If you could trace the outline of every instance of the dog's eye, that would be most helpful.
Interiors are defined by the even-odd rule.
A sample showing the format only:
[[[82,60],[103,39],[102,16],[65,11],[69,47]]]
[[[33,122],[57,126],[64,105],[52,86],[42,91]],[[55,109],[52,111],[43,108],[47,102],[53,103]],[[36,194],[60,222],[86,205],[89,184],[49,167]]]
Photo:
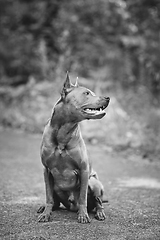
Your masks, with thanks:
[[[91,93],[88,91],[83,94],[88,95]]]

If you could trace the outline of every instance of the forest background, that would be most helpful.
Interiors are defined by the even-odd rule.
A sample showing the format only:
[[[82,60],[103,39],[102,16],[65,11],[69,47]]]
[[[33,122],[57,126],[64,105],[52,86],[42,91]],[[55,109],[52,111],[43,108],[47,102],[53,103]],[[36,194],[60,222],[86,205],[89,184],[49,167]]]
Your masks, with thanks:
[[[82,125],[83,134],[86,140],[92,144],[102,144],[109,152],[116,151],[127,152],[127,156],[130,157],[130,152],[134,153],[134,157],[140,154],[145,159],[152,161],[160,160],[160,59],[160,4],[159,0],[79,0],[15,0],[0,0],[0,127],[19,129],[35,133],[42,133],[45,124],[51,113],[54,103],[59,96],[65,77],[66,71],[69,71],[73,84],[79,75],[79,83],[88,87],[97,93],[111,97],[111,102],[108,108],[106,117],[99,121],[85,121]]]

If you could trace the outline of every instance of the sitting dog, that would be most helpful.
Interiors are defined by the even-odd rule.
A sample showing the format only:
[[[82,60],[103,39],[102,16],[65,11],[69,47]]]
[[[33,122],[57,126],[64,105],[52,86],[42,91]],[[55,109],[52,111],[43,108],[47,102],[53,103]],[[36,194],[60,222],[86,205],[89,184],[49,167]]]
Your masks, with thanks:
[[[86,119],[101,119],[106,114],[104,110],[108,105],[110,100],[108,97],[98,97],[90,90],[84,87],[79,86],[77,82],[74,86],[70,81],[68,72],[61,95],[61,97],[54,106],[53,113],[44,130],[41,148],[41,157],[44,168],[44,177],[46,192],[46,205],[38,210],[40,214],[38,220],[41,222],[49,221],[50,216],[53,210],[58,209],[61,203],[69,210],[78,212],[78,223],[89,223],[90,221],[88,211],[95,209],[95,216],[97,220],[105,220],[105,215],[102,204],[103,200],[103,192],[104,192],[102,184],[98,179],[97,175],[93,170],[90,162],[88,158],[85,144],[80,131],[80,128],[78,123]]]

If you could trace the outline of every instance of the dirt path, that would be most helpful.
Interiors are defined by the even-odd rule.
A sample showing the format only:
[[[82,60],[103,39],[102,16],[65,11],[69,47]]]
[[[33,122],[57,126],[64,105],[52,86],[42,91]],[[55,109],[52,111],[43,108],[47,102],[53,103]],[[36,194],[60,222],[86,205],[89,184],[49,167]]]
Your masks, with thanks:
[[[152,240],[160,240],[160,165],[147,162],[139,158],[132,156],[129,161],[121,156],[113,152],[108,153],[106,147],[88,146],[88,150],[92,159],[94,167],[104,185],[109,204],[105,204],[105,211],[108,218],[103,222],[98,222],[91,213],[92,222],[89,225],[77,224],[77,214],[63,210],[54,212],[50,223],[38,223],[36,210],[45,200],[44,185],[43,180],[42,167],[39,156],[40,137],[31,135],[1,130],[0,134],[0,225],[0,239],[42,240],[46,239],[58,240],[95,239],[122,240],[126,239],[131,240],[137,239]]]

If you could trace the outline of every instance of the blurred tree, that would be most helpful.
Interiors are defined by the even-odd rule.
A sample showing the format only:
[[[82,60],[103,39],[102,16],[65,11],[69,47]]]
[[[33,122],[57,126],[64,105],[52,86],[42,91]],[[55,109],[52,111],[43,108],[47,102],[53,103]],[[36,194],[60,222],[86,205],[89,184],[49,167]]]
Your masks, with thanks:
[[[78,1],[70,0],[31,0],[0,0],[0,60],[0,83],[16,85],[27,82],[31,74],[37,79],[52,78],[56,75],[67,70],[73,70],[86,77],[91,76],[97,78],[99,74],[93,74],[98,72],[103,75],[98,77],[106,80],[111,80],[125,87],[135,86],[134,88],[142,84],[148,87],[157,100],[160,95],[160,75],[159,71],[160,67],[160,4],[159,0],[127,0],[76,0]]]
[[[1,73],[0,79],[1,83],[8,83],[13,85],[17,85],[21,83],[26,83],[28,80],[30,75],[35,75],[39,77],[39,78],[44,77],[42,69],[40,68],[41,64],[40,51],[39,51],[41,40],[44,39],[46,46],[46,51],[45,53],[49,58],[51,53],[55,53],[55,60],[59,53],[58,46],[56,40],[56,30],[54,20],[56,18],[60,4],[60,1],[43,0],[37,1],[36,0],[30,1],[24,0],[20,1],[8,0],[0,0],[0,4],[1,6],[0,10],[1,22],[0,28],[1,32],[0,45],[0,60],[1,66],[0,75]]]
[[[160,2],[157,0],[146,0],[140,1],[136,0],[134,1],[130,0],[126,1],[127,5],[128,19],[128,27],[127,35],[122,37],[123,46],[125,47],[125,50],[129,51],[129,55],[131,56],[132,72],[134,79],[134,83],[137,85],[142,84],[148,87],[152,93],[155,98],[158,99],[160,94],[160,61],[159,62],[160,56],[160,31],[159,33],[160,25]]]

